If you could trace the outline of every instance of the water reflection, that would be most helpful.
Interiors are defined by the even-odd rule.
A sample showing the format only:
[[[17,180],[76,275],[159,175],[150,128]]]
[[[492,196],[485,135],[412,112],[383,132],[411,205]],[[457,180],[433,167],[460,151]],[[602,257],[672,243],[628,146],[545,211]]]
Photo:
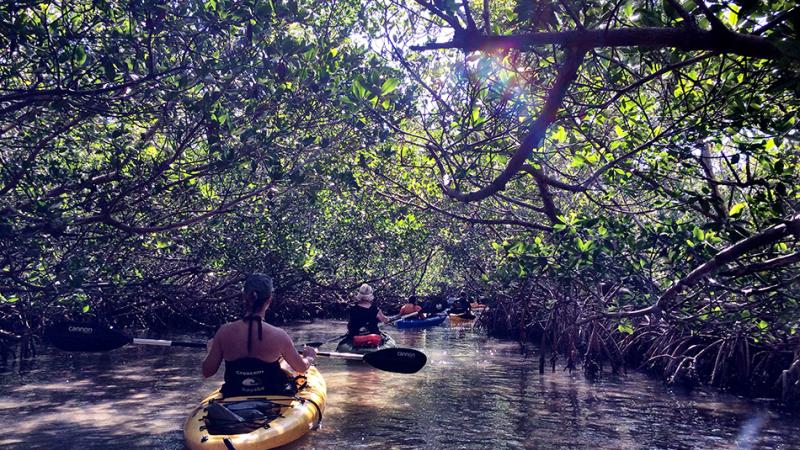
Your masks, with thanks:
[[[292,448],[355,448],[360,449],[453,448],[484,449],[595,448],[620,449],[657,448],[798,448],[799,418],[776,412],[731,396],[701,391],[689,395],[670,391],[658,382],[635,373],[587,382],[581,376],[560,371],[539,375],[537,355],[523,359],[516,344],[489,339],[471,328],[442,326],[433,329],[392,332],[400,345],[424,349],[430,364],[415,376],[381,372],[366,365],[319,359],[330,392],[323,427],[300,440]],[[67,449],[122,448],[182,449],[182,422],[200,397],[221,383],[221,373],[211,380],[200,380],[199,367],[203,354],[189,349],[128,346],[106,354],[48,352],[36,359],[26,371],[5,371],[0,379],[0,421],[7,429],[0,438],[0,448],[62,448]],[[331,339],[343,331],[343,322],[324,321],[291,327],[290,332],[299,342]]]

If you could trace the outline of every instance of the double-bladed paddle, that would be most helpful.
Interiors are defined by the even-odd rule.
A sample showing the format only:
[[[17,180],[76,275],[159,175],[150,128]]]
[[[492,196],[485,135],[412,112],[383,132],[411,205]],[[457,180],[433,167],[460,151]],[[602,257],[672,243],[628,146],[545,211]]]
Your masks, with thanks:
[[[45,338],[57,348],[68,351],[101,352],[113,350],[129,344],[202,348],[206,348],[206,343],[137,338],[133,338],[111,328],[99,325],[68,322],[63,322],[49,327],[45,332]],[[404,373],[414,373],[420,370],[427,362],[427,356],[418,350],[406,348],[388,348],[363,355],[354,353],[318,352],[317,355],[336,359],[360,360],[378,369],[391,372]]]

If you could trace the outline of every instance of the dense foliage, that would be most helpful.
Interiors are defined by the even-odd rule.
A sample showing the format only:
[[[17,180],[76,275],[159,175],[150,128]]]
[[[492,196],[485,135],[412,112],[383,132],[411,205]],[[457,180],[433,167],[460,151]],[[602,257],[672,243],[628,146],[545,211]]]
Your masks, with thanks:
[[[180,318],[213,324],[230,317],[216,313],[221,308],[238,315],[237,295],[242,274],[258,270],[276,275],[280,299],[304,300],[290,314],[309,314],[320,308],[317,283],[340,296],[364,280],[418,280],[420,264],[404,250],[421,244],[425,232],[413,214],[393,208],[360,186],[356,173],[361,149],[380,146],[387,131],[363,117],[362,95],[352,87],[359,79],[381,84],[380,105],[386,115],[401,117],[408,99],[398,87],[397,75],[357,40],[359,1],[320,5],[264,1],[210,2],[92,1],[5,3],[2,12],[2,82],[2,153],[0,227],[2,258],[0,284],[4,330],[19,333],[64,315],[81,313],[127,324]]]
[[[797,263],[800,259],[798,104],[800,69],[797,52],[800,13],[793,2],[577,2],[420,2],[386,2],[386,41],[419,87],[419,113],[400,130],[403,150],[416,158],[391,160],[401,198],[492,229],[492,257],[482,257],[478,266],[466,267],[479,290],[498,293],[489,328],[542,342],[541,368],[548,348],[564,353],[571,368],[583,353],[583,368],[592,375],[605,360],[618,369],[626,360],[661,371],[671,382],[704,382],[790,397],[798,395],[800,349]],[[406,180],[416,172],[417,188]]]
[[[336,312],[360,282],[373,282],[385,299],[464,286],[493,305],[483,319],[491,331],[541,343],[541,368],[547,352],[565,355],[569,368],[580,361],[590,375],[607,360],[615,369],[627,362],[661,372],[670,382],[703,382],[796,400],[800,391],[799,202],[800,10],[790,1],[501,1],[403,0],[359,1],[196,0],[28,1],[0,7],[0,182],[0,331],[8,340],[66,315],[82,314],[124,324],[194,322],[211,326],[238,313],[237,289],[243,273],[261,269],[277,276],[279,319]]]

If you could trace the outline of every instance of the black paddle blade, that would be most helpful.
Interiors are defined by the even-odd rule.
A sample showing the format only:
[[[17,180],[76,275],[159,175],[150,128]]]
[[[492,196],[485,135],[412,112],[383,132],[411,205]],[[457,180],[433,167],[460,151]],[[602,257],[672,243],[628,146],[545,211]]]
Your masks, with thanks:
[[[119,348],[131,342],[131,338],[119,332],[103,326],[70,322],[65,322],[54,325],[46,330],[44,336],[54,346],[62,350],[68,351],[101,352],[107,351]]]
[[[408,348],[389,348],[369,353],[364,356],[363,360],[367,363],[376,368],[387,371],[401,373],[415,373],[424,367],[427,361],[426,355],[420,351]]]

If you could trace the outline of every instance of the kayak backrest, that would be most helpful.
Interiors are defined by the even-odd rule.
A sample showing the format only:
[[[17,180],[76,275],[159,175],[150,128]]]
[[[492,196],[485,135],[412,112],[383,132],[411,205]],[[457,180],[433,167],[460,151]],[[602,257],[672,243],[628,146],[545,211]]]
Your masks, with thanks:
[[[369,334],[367,335],[361,335],[353,336],[353,348],[377,348],[381,345],[382,338],[380,334]]]

